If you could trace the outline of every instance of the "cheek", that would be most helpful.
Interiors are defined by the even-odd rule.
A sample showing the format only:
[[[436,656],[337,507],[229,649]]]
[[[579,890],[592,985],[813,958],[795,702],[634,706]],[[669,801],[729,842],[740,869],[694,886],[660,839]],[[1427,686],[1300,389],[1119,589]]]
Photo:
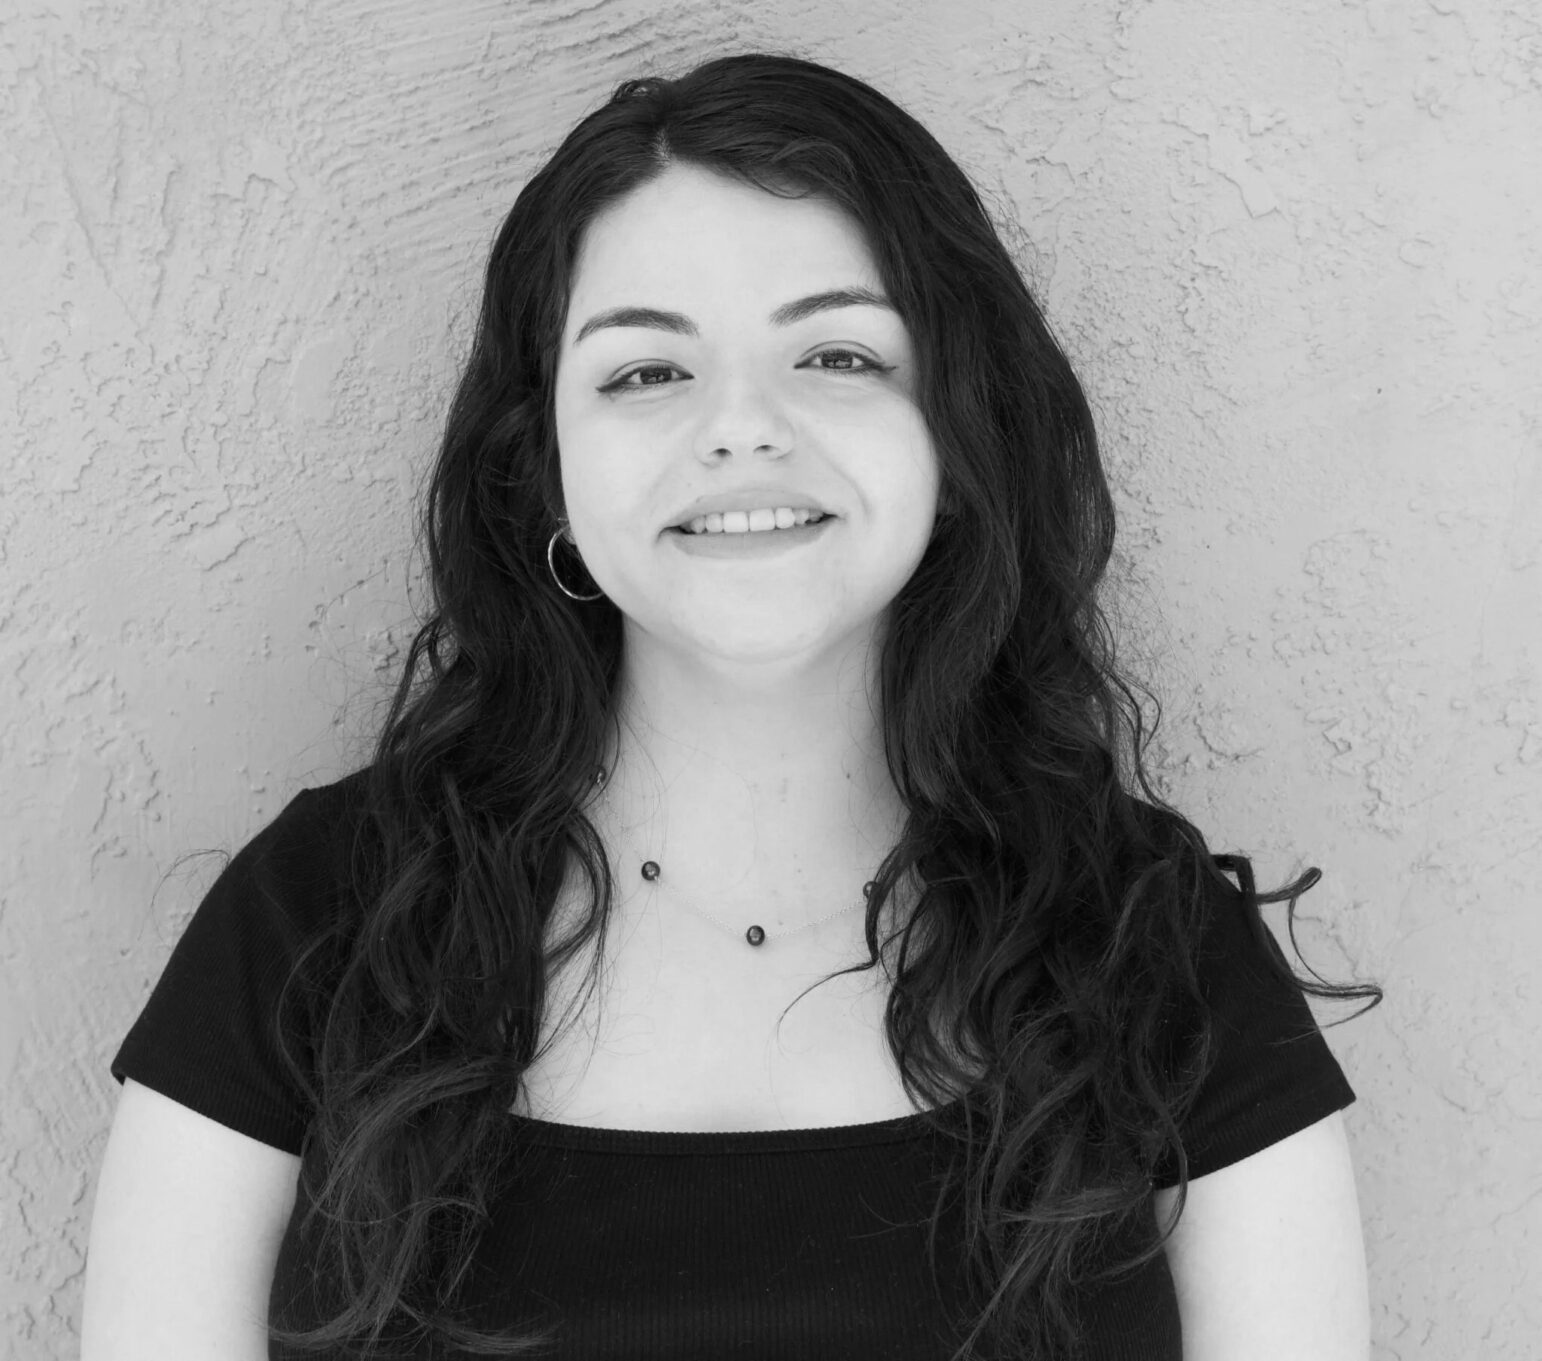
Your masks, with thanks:
[[[661,446],[655,434],[632,423],[609,420],[591,415],[575,423],[572,441],[572,460],[576,471],[590,487],[591,493],[597,501],[619,503],[633,495],[658,465],[657,451]]]
[[[903,470],[902,475],[915,495],[924,499],[935,499],[940,481],[940,468],[930,434],[919,414],[912,411],[894,430],[890,447],[894,451]]]
[[[558,422],[558,444],[564,490],[574,524],[585,522],[592,533],[610,533],[621,526],[634,527],[642,510],[646,508],[650,471],[658,466],[650,453],[654,445],[647,433],[590,410],[573,414],[571,419]]]
[[[564,463],[586,468],[605,456],[606,451],[614,442],[614,437],[608,431],[604,412],[596,410],[592,402],[584,400],[584,394],[565,392],[559,385],[554,406],[557,442]]]

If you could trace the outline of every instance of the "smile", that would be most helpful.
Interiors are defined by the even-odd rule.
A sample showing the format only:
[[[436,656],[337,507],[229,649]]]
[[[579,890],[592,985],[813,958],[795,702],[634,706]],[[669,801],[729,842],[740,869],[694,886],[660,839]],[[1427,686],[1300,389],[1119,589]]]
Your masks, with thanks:
[[[704,514],[675,526],[688,533],[719,533],[766,532],[777,529],[786,529],[825,518],[828,512],[804,508],[764,508],[747,511],[732,511]]]
[[[838,517],[827,516],[820,521],[783,529],[735,533],[689,534],[677,528],[666,532],[679,551],[698,557],[733,559],[757,559],[792,552],[822,537]]]

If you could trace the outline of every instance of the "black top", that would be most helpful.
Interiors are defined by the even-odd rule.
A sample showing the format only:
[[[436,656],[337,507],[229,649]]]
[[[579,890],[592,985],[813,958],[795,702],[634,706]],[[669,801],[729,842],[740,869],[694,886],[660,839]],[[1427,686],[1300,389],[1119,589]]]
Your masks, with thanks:
[[[939,1225],[938,1281],[932,1279],[925,1238],[948,1145],[919,1115],[866,1124],[787,1131],[704,1133],[594,1129],[509,1115],[516,1138],[474,1260],[468,1307],[478,1325],[556,1324],[558,1359],[883,1358],[943,1361],[964,1334],[963,1218],[954,1195]],[[297,946],[337,901],[337,831],[345,821],[343,781],[299,794],[231,860],[197,909],[110,1068],[241,1133],[298,1156],[309,1118],[304,1096],[287,1075],[272,1039],[272,1006]],[[1273,980],[1245,924],[1241,894],[1221,892],[1205,929],[1199,977],[1215,1017],[1216,1061],[1182,1130],[1191,1178],[1226,1167],[1345,1107],[1356,1099],[1298,988]],[[1164,1255],[1082,1303],[1088,1361],[1182,1361],[1177,1303]],[[269,1310],[294,1327],[330,1298],[299,1228],[303,1193],[280,1248]],[[271,1345],[270,1358],[316,1356]]]

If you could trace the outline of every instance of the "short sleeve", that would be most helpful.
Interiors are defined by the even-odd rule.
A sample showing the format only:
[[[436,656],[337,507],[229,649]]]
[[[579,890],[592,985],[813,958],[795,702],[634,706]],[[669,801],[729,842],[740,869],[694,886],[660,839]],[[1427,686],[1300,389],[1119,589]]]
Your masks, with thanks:
[[[1179,1127],[1191,1179],[1234,1164],[1353,1103],[1355,1095],[1326,1041],[1298,984],[1278,976],[1269,966],[1270,953],[1282,954],[1276,945],[1256,940],[1248,922],[1259,910],[1240,890],[1215,885],[1208,896],[1196,970],[1213,1026],[1211,1062],[1194,1102]],[[1153,1183],[1160,1188],[1178,1184],[1177,1160],[1173,1156],[1159,1167]]]
[[[111,1063],[111,1074],[120,1082],[129,1077],[225,1126],[298,1156],[311,1115],[309,1099],[284,1062],[279,1046],[279,996],[300,949],[327,918],[337,899],[334,851],[336,829],[323,790],[303,790],[229,861],[190,919],[150,996]],[[310,1061],[304,1036],[290,1046],[302,1066]]]

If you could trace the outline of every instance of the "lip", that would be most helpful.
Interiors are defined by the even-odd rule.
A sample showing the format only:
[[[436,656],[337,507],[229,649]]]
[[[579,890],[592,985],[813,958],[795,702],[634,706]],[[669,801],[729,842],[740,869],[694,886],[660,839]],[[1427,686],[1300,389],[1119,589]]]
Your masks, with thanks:
[[[722,512],[785,507],[793,509],[809,509],[832,517],[836,515],[815,494],[798,488],[765,484],[756,484],[699,498],[681,510],[665,528],[677,528],[699,516]]]
[[[757,559],[796,552],[813,544],[838,522],[838,517],[829,514],[820,522],[783,530],[692,535],[678,530],[668,532],[668,537],[683,552],[691,556],[742,560]]]

